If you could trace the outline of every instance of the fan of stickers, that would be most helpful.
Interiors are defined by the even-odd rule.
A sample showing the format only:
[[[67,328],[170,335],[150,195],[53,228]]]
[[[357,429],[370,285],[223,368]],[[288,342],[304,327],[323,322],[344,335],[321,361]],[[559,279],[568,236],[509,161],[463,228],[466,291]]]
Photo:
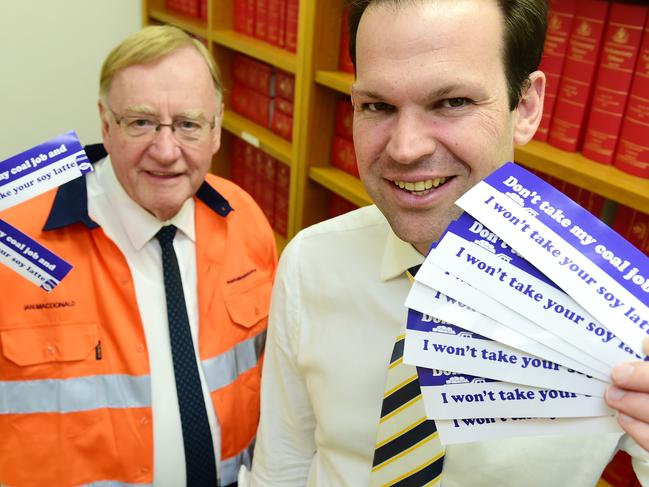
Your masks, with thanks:
[[[449,226],[442,238],[430,251],[407,298],[408,316],[404,361],[417,367],[427,416],[436,421],[442,442],[448,444],[503,437],[562,434],[591,434],[620,431],[612,410],[605,405],[604,397],[612,368],[622,361],[647,359],[642,354],[641,343],[649,327],[649,259],[615,232],[557,190],[519,166],[508,163],[473,188],[456,203],[466,212]]]

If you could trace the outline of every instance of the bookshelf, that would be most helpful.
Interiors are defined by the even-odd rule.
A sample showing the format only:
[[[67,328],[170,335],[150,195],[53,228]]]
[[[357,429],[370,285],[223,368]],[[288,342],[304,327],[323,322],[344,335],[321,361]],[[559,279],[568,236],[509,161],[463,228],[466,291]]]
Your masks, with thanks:
[[[165,23],[174,24],[203,39],[221,67],[226,103],[222,148],[214,158],[212,171],[229,177],[233,136],[242,138],[291,168],[287,238],[277,235],[280,248],[301,229],[327,217],[327,207],[330,191],[360,206],[370,204],[369,196],[358,179],[332,166],[330,162],[331,143],[334,132],[335,107],[337,99],[349,95],[354,75],[338,70],[340,48],[342,3],[335,0],[299,0],[297,51],[293,53],[237,32],[233,28],[233,0],[207,0],[207,19],[201,20],[171,12],[165,6],[165,0],[144,0],[144,23]],[[295,75],[295,93],[292,143],[229,109],[231,85],[230,64],[234,53],[241,53]],[[563,151],[543,142],[534,141],[515,150],[515,160],[526,167],[538,170],[598,194],[610,200],[649,214],[649,180],[629,175],[613,167],[596,163],[577,153]]]

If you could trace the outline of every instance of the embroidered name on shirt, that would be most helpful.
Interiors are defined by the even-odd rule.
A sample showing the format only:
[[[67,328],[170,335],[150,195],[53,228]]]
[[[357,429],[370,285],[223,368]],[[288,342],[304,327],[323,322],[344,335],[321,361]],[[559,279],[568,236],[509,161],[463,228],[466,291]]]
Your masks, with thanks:
[[[27,311],[31,310],[50,309],[59,308],[72,307],[76,306],[76,301],[60,301],[58,302],[50,302],[42,303],[24,304],[24,310]]]
[[[249,276],[258,270],[255,268],[239,276],[232,279],[225,281],[228,283],[226,284],[231,284],[235,282],[239,281]]]

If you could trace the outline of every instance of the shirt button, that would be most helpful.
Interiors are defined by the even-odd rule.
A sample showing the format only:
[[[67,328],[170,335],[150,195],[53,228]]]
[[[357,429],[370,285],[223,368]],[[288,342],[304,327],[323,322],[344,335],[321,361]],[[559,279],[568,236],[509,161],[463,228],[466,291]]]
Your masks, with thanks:
[[[138,344],[136,347],[136,351],[142,353],[140,352],[144,352],[145,348],[143,344]]]
[[[140,468],[142,474],[148,474],[148,473],[150,469],[148,467],[144,466],[145,467],[141,467],[141,470]]]
[[[47,348],[47,353],[50,355],[54,355],[56,352],[56,348],[52,345],[48,345]]]
[[[142,416],[140,420],[141,425],[145,426],[146,425],[149,423],[148,418],[146,416]]]
[[[125,276],[124,276],[120,278],[120,282],[123,286],[124,285],[128,284],[129,280],[129,278]]]

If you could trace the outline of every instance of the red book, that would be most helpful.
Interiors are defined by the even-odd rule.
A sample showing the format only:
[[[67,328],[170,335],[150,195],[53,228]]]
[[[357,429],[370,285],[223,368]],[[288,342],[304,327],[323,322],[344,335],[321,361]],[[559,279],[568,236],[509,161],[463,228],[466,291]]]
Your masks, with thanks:
[[[231,106],[232,110],[240,114],[261,126],[265,127],[269,127],[270,119],[270,106],[271,100],[269,97],[255,91],[242,85],[234,84],[231,91]]]
[[[246,4],[245,11],[246,17],[244,27],[244,34],[249,36],[254,37],[255,33],[255,25],[256,19],[255,15],[256,11],[256,0],[246,0]]]
[[[648,19],[631,88],[615,157],[614,165],[621,170],[640,177],[649,178],[649,17]]]
[[[349,99],[350,98],[340,98],[337,103],[335,121],[335,134],[348,140],[353,140],[353,107]]]
[[[273,70],[271,66],[246,56],[239,54],[235,54],[232,59],[231,68],[232,76],[234,84],[238,84],[244,86],[264,95],[270,96],[272,92],[273,76]]]
[[[543,54],[539,68],[546,76],[546,86],[543,112],[539,127],[533,139],[543,141],[547,140],[561,76],[564,64],[568,38],[576,12],[577,0],[552,0],[551,4],[546,37]]]
[[[338,136],[334,136],[332,144],[331,161],[332,166],[336,167],[353,176],[359,177],[359,175],[353,142]]]
[[[567,151],[575,151],[580,149],[585,127],[585,123],[598,59],[601,48],[606,19],[609,7],[609,2],[601,0],[578,0],[577,9],[570,36],[568,40],[567,54],[561,79],[548,140],[551,145]]]
[[[295,82],[295,78],[293,74],[287,73],[283,71],[277,70],[275,77],[275,94],[280,97],[286,100],[294,100]]]
[[[245,142],[244,149],[244,157],[243,161],[244,163],[242,188],[252,196],[255,197],[256,181],[256,172],[257,150],[255,147]]]
[[[263,41],[268,41],[268,0],[256,0],[255,21],[255,37]]]
[[[237,137],[233,137],[232,146],[231,176],[231,180],[242,188],[244,183],[245,163],[245,150],[246,142]]]
[[[281,25],[284,21],[284,12],[285,4],[283,0],[268,0],[267,42],[273,45],[280,47],[280,38],[280,33]]]
[[[202,20],[207,20],[207,9],[208,11],[207,4],[207,0],[199,0],[199,18]]]
[[[248,0],[233,0],[233,29],[238,32],[246,35],[247,9]]]
[[[340,42],[339,65],[339,69],[342,71],[354,74],[354,67],[349,52],[350,45],[349,30],[349,6],[346,5],[342,10],[341,21],[341,35]]]
[[[275,104],[275,110],[278,110],[287,115],[293,117],[293,110],[294,106],[292,101],[286,100],[278,96],[274,98]]]
[[[634,71],[649,7],[640,5],[613,3],[610,10],[591,108],[590,115],[587,125],[582,153],[587,158],[606,164],[612,164]]]
[[[275,217],[274,213],[276,184],[276,161],[270,156],[260,151],[261,156],[260,161],[262,175],[261,180],[263,185],[259,192],[259,203],[271,226],[274,226],[274,221]]]
[[[286,0],[286,12],[285,27],[286,39],[285,48],[292,53],[297,51],[298,18],[299,12],[299,0]]]
[[[613,229],[632,244],[649,257],[649,215],[619,204],[615,217],[613,225]]]
[[[287,140],[292,141],[292,135],[293,117],[275,109],[273,112],[271,123],[271,130],[276,134]]]
[[[358,208],[358,207],[344,198],[334,193],[330,193],[330,199],[327,214],[327,218],[332,218],[354,210]]]
[[[290,180],[290,167],[280,162],[278,162],[276,169],[276,174],[275,209],[274,216],[275,230],[281,235],[285,237],[287,236],[288,224]]]

